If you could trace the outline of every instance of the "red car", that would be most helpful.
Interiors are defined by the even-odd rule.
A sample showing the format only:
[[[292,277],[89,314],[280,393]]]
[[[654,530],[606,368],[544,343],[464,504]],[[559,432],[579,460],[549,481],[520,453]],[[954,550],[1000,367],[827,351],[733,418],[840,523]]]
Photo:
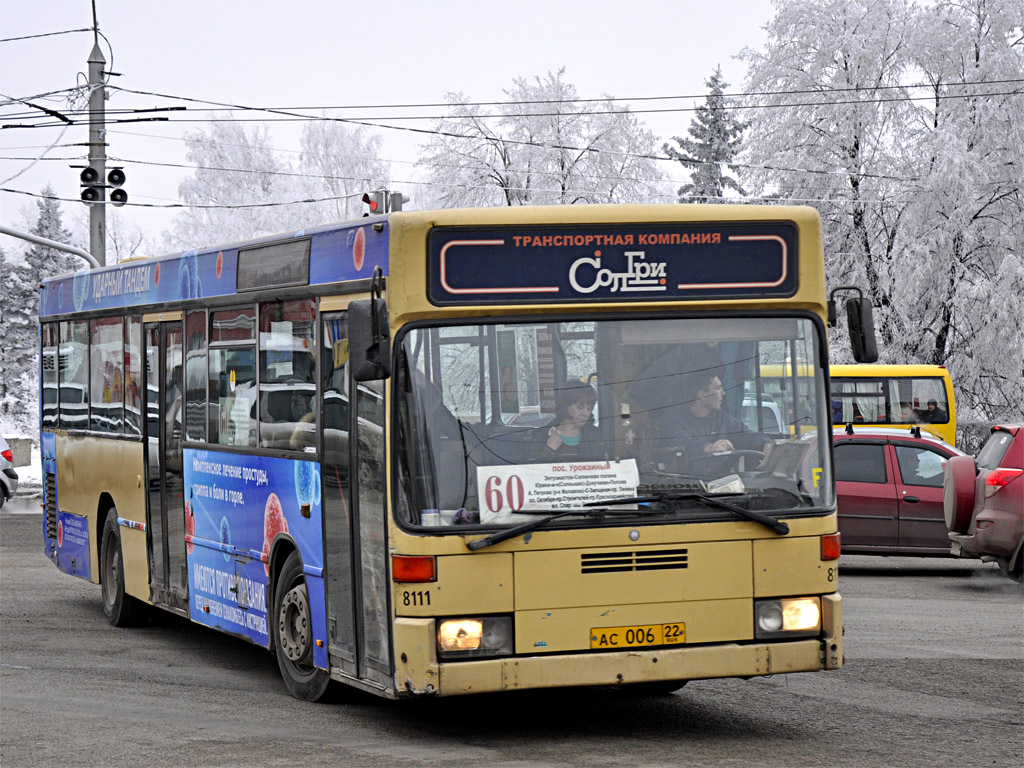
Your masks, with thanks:
[[[957,457],[947,464],[944,475],[945,502],[944,507],[952,554],[964,557],[975,557],[987,562],[996,562],[1004,573],[1020,582],[1024,576],[1022,545],[1024,538],[1024,424],[992,426],[990,435],[975,459],[969,456]]]
[[[956,448],[917,429],[872,427],[835,431],[833,438],[833,446],[837,493],[838,520],[842,554],[951,556],[943,505],[943,467],[949,459],[966,456]]]

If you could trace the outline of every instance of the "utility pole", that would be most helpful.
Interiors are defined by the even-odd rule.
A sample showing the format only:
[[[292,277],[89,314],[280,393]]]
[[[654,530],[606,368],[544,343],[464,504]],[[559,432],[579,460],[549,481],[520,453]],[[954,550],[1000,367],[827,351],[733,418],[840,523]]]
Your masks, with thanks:
[[[90,92],[89,105],[89,165],[98,172],[98,177],[101,183],[97,188],[100,198],[90,205],[90,251],[100,266],[105,266],[106,208],[106,191],[102,182],[106,178],[105,107],[104,71],[106,62],[98,42],[98,36],[94,34],[94,46],[88,58],[88,71]]]

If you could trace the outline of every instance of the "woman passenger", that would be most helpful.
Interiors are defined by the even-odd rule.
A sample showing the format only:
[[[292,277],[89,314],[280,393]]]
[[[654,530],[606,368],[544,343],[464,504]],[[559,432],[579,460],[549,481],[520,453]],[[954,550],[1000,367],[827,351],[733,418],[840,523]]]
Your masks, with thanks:
[[[568,381],[557,390],[555,416],[547,425],[539,429],[531,451],[531,461],[547,463],[577,459],[592,460],[605,458],[606,452],[593,418],[593,410],[598,396],[591,385],[579,381]]]

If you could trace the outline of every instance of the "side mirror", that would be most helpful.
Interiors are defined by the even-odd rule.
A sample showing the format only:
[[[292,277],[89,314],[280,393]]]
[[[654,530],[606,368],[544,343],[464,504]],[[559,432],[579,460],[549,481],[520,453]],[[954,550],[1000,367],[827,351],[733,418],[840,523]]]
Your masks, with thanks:
[[[873,317],[873,307],[869,299],[865,299],[860,289],[854,286],[838,286],[830,292],[828,302],[828,326],[835,327],[837,316],[835,294],[841,291],[854,291],[857,297],[846,299],[845,306],[850,336],[850,342],[855,360],[859,363],[874,363],[879,359]]]
[[[878,359],[878,355],[873,316],[873,308],[869,299],[860,297],[848,299],[845,304],[850,335],[850,341],[855,361],[859,363],[875,363]]]
[[[391,374],[391,354],[387,304],[383,297],[383,276],[381,267],[377,266],[373,271],[370,289],[370,299],[353,301],[349,304],[347,318],[349,342],[349,360],[354,381],[369,381],[389,378]]]
[[[387,302],[382,298],[384,293],[384,277],[381,268],[376,266],[370,288],[370,298],[352,302],[348,306],[348,363],[352,368],[352,378],[356,381],[373,381],[390,378],[391,374],[391,336],[387,323]]]
[[[374,299],[353,301],[349,304],[347,321],[349,340],[350,363],[353,377],[356,381],[363,381],[383,379],[390,377],[391,371],[390,338],[388,327],[386,300]]]

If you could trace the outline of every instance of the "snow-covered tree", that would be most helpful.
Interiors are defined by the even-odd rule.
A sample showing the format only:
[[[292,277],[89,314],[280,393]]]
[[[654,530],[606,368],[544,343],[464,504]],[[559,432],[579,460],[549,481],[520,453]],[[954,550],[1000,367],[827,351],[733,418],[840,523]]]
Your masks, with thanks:
[[[351,128],[339,122],[323,120],[309,123],[304,127],[301,139],[302,155],[299,167],[303,174],[302,185],[306,198],[332,198],[311,205],[305,215],[321,223],[359,218],[362,213],[362,193],[385,185],[390,176],[390,165],[381,159],[382,136],[371,133],[363,126]]]
[[[962,416],[989,419],[1019,419],[1024,414],[1023,315],[1019,305],[1024,205],[1024,103],[1013,86],[1024,70],[1024,7],[1016,0],[940,1],[924,9],[901,0],[792,0],[777,3],[765,51],[743,53],[750,64],[749,91],[767,94],[755,98],[760,109],[752,111],[745,162],[764,168],[743,178],[759,192],[817,205],[823,216],[829,284],[860,284],[875,303],[883,362],[944,363],[952,372]],[[833,334],[832,358],[841,362],[847,354],[845,342]]]
[[[82,260],[57,249],[34,244],[24,252],[24,261],[0,253],[0,283],[3,287],[2,316],[0,320],[0,423],[12,425],[23,434],[35,434],[38,430],[36,409],[25,405],[38,401],[38,285],[43,278],[81,269],[86,266]],[[61,208],[52,188],[47,184],[37,202],[37,218],[30,230],[31,234],[68,245],[77,245],[63,224]]]
[[[508,100],[491,113],[459,93],[448,93],[449,114],[435,125],[436,135],[424,146],[421,161],[433,190],[431,204],[443,207],[620,202],[649,202],[661,193],[662,174],[652,156],[656,138],[631,113],[606,97],[604,101],[580,103],[575,87],[563,80],[564,70],[531,79],[517,78],[511,88],[503,90]]]
[[[118,263],[127,259],[156,255],[156,251],[151,241],[144,232],[141,227],[122,215],[113,208],[108,208],[106,217],[107,249],[106,260],[107,264]]]
[[[750,124],[745,136],[749,149],[744,180],[753,194],[778,196],[782,201],[811,202],[822,212],[830,283],[861,285],[876,307],[876,325],[884,349],[896,335],[888,314],[894,277],[892,266],[894,239],[906,202],[899,180],[904,169],[891,141],[912,118],[911,108],[902,91],[902,77],[907,68],[911,13],[905,0],[774,0],[776,15],[769,24],[766,50],[742,52],[749,65],[747,90],[753,92]],[[834,353],[846,346],[833,344]]]
[[[71,234],[63,223],[60,201],[56,199],[56,194],[51,185],[47,184],[41,191],[40,197],[36,200],[38,212],[36,221],[30,231],[34,235],[67,245],[74,245]],[[66,252],[41,245],[33,244],[25,253],[25,261],[39,279],[81,269],[85,266],[81,259]]]
[[[312,226],[358,215],[360,195],[371,185],[378,186],[385,180],[388,166],[379,159],[380,140],[360,129],[351,130],[341,124],[318,121],[307,124],[302,135],[302,156],[297,170],[271,146],[269,128],[264,124],[249,131],[242,122],[227,120],[212,123],[208,131],[198,130],[186,136],[187,160],[197,166],[196,172],[179,186],[179,195],[190,207],[176,218],[169,238],[173,248],[189,249]]]
[[[179,196],[189,207],[175,217],[168,239],[172,247],[185,250],[246,239],[295,227],[286,223],[289,219],[286,203],[298,199],[298,189],[289,164],[278,159],[271,146],[268,126],[254,126],[251,133],[241,121],[225,120],[211,123],[208,131],[200,129],[185,135],[187,161],[197,166],[196,172],[179,185]]]
[[[704,105],[697,108],[688,130],[688,137],[672,137],[678,148],[666,142],[663,146],[665,153],[689,171],[691,180],[678,189],[679,202],[686,203],[722,202],[726,190],[731,190],[742,196],[745,192],[737,180],[724,171],[738,172],[733,163],[741,148],[743,132],[746,124],[730,109],[724,94],[728,85],[722,77],[721,68],[717,67],[706,83],[708,90]]]
[[[916,78],[926,83],[911,136],[914,157],[912,199],[901,227],[902,244],[910,258],[906,258],[909,292],[900,291],[899,307],[915,302],[896,346],[907,356],[950,367],[962,391],[961,407],[987,417],[1020,418],[1024,413],[1024,313],[1002,311],[1008,306],[1019,308],[1021,239],[1024,228],[1024,104],[1017,89],[1005,87],[1024,73],[1024,5],[1010,0],[968,0],[964,2],[940,2],[920,12],[913,49]],[[996,336],[986,332],[991,322],[1000,330]],[[1003,324],[994,324],[997,316],[1006,318]]]

